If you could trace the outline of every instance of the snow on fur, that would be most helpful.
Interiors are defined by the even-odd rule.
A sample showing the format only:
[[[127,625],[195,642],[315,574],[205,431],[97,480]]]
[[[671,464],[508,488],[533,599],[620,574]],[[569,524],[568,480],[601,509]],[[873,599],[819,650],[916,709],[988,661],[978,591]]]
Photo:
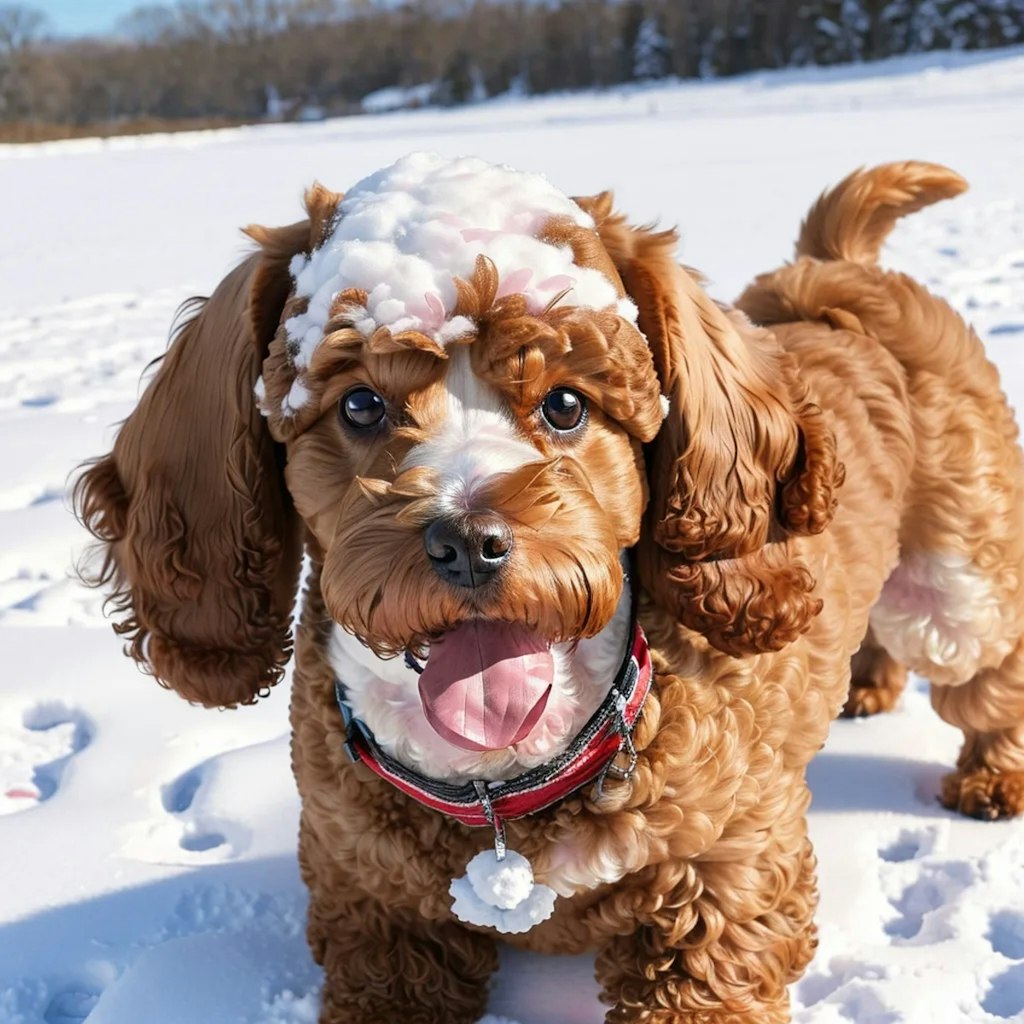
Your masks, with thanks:
[[[516,851],[507,851],[503,859],[499,861],[494,850],[488,849],[480,852],[469,861],[465,876],[452,881],[449,891],[453,898],[452,912],[462,921],[480,926],[492,927],[503,934],[524,933],[553,914],[556,893],[546,885],[535,883],[532,869],[528,860]]]
[[[599,309],[614,305],[620,315],[636,323],[636,307],[628,300],[621,300],[613,283],[600,271],[576,265],[571,247],[551,243],[537,237],[554,218],[565,219],[584,229],[595,226],[588,214],[539,174],[526,173],[471,157],[450,159],[429,153],[414,153],[357,183],[347,194],[325,242],[310,254],[297,254],[290,266],[297,297],[309,300],[305,311],[286,320],[288,339],[295,344],[294,366],[302,373],[323,336],[335,296],[351,288],[368,293],[366,305],[352,310],[352,325],[367,338],[383,326],[395,334],[418,330],[443,346],[471,334],[476,327],[468,317],[453,315],[456,298],[455,278],[470,278],[479,255],[491,259],[499,274],[498,296],[522,294],[532,312],[539,312],[556,300],[563,304]],[[282,402],[282,413],[292,414],[309,399],[301,383]]]

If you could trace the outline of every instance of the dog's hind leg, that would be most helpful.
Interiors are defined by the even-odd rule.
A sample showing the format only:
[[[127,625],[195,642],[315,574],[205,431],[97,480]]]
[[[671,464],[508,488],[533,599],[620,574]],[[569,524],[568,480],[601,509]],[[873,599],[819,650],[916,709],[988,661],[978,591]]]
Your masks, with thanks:
[[[843,717],[862,717],[892,710],[907,684],[908,670],[880,647],[870,629],[861,647],[852,658],[850,691],[842,713]]]
[[[943,719],[963,730],[965,739],[955,770],[943,779],[941,799],[945,806],[976,818],[993,819],[1013,816],[1024,812],[1024,642],[1023,638],[998,667],[981,671],[961,687],[932,687],[932,704]]]
[[[942,374],[926,366],[923,354],[907,385],[915,415],[916,457],[900,537],[900,558],[870,615],[873,637],[893,657],[932,682],[932,704],[945,721],[963,730],[964,742],[957,769],[944,782],[942,800],[948,806],[975,817],[1004,817],[1024,812],[1024,463],[1017,441],[1018,431],[996,375],[975,336],[946,312],[947,341],[957,339],[959,348],[950,343],[948,363],[958,369]]]
[[[871,617],[877,642],[932,683],[932,704],[943,720],[963,730],[964,742],[956,771],[945,778],[941,798],[945,806],[979,818],[999,818],[1024,813],[1024,626],[1022,622],[1024,562],[1019,548],[1024,529],[1004,520],[1001,525],[1010,530],[985,529],[961,511],[965,505],[948,503],[944,508],[961,512],[956,520],[945,523],[946,549],[940,554],[933,534],[931,549],[902,550],[900,564],[889,579]],[[974,552],[964,551],[966,537],[973,541]],[[938,505],[932,517],[937,520],[943,513]],[[962,550],[952,550],[955,538]]]

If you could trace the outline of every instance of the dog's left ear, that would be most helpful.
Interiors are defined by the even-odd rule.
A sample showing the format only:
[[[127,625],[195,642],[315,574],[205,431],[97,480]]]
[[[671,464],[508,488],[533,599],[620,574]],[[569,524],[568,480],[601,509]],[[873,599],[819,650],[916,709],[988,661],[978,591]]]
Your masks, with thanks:
[[[594,217],[603,242],[639,312],[639,327],[647,338],[669,408],[664,424],[647,453],[651,500],[638,552],[638,569],[644,586],[657,603],[722,651],[737,656],[780,649],[806,631],[821,608],[812,575],[800,558],[798,536],[820,533],[832,519],[844,471],[837,459],[834,436],[821,410],[811,402],[794,362],[770,332],[753,327],[740,313],[722,309],[707,296],[695,274],[675,262],[676,232],[633,228],[612,211],[609,193],[580,202]]]
[[[180,329],[138,405],[120,429],[112,452],[91,464],[79,477],[73,491],[79,516],[101,544],[102,561],[89,582],[111,586],[113,608],[123,616],[114,629],[128,640],[126,652],[163,684],[192,702],[221,707],[252,703],[282,677],[291,649],[290,625],[301,558],[301,529],[282,479],[283,453],[273,441],[257,406],[254,387],[292,285],[288,264],[294,255],[316,246],[341,197],[316,187],[306,195],[309,219],[281,229],[251,228],[246,232],[260,247],[224,279],[209,298],[193,304],[194,315]]]

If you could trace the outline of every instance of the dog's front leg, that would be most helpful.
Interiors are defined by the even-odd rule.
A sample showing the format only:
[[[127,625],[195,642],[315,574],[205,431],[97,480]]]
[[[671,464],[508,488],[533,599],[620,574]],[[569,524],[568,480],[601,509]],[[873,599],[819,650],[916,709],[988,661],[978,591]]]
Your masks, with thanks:
[[[781,843],[741,861],[697,863],[678,892],[667,894],[659,911],[647,915],[634,932],[613,939],[598,953],[597,976],[604,989],[603,998],[612,1007],[607,1016],[608,1024],[783,1024],[791,1020],[786,986],[797,979],[810,961],[816,942],[812,917],[816,904],[813,855],[800,821],[799,837],[791,832],[784,851]]]
[[[312,907],[310,925],[318,930],[319,948],[325,973],[319,1024],[472,1024],[485,1013],[489,978],[498,966],[496,944],[492,937],[469,931],[453,923],[428,921],[409,911],[394,912],[369,899],[347,903],[342,916],[325,919],[326,908]]]

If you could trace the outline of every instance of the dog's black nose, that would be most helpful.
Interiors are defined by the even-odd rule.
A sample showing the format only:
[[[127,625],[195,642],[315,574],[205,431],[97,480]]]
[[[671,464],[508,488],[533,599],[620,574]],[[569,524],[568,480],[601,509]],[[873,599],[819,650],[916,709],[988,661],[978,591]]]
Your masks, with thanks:
[[[491,514],[472,514],[458,519],[444,518],[433,521],[425,530],[424,543],[427,555],[436,572],[448,582],[461,587],[475,588],[488,582],[509,557],[513,544],[512,530],[499,516]]]

